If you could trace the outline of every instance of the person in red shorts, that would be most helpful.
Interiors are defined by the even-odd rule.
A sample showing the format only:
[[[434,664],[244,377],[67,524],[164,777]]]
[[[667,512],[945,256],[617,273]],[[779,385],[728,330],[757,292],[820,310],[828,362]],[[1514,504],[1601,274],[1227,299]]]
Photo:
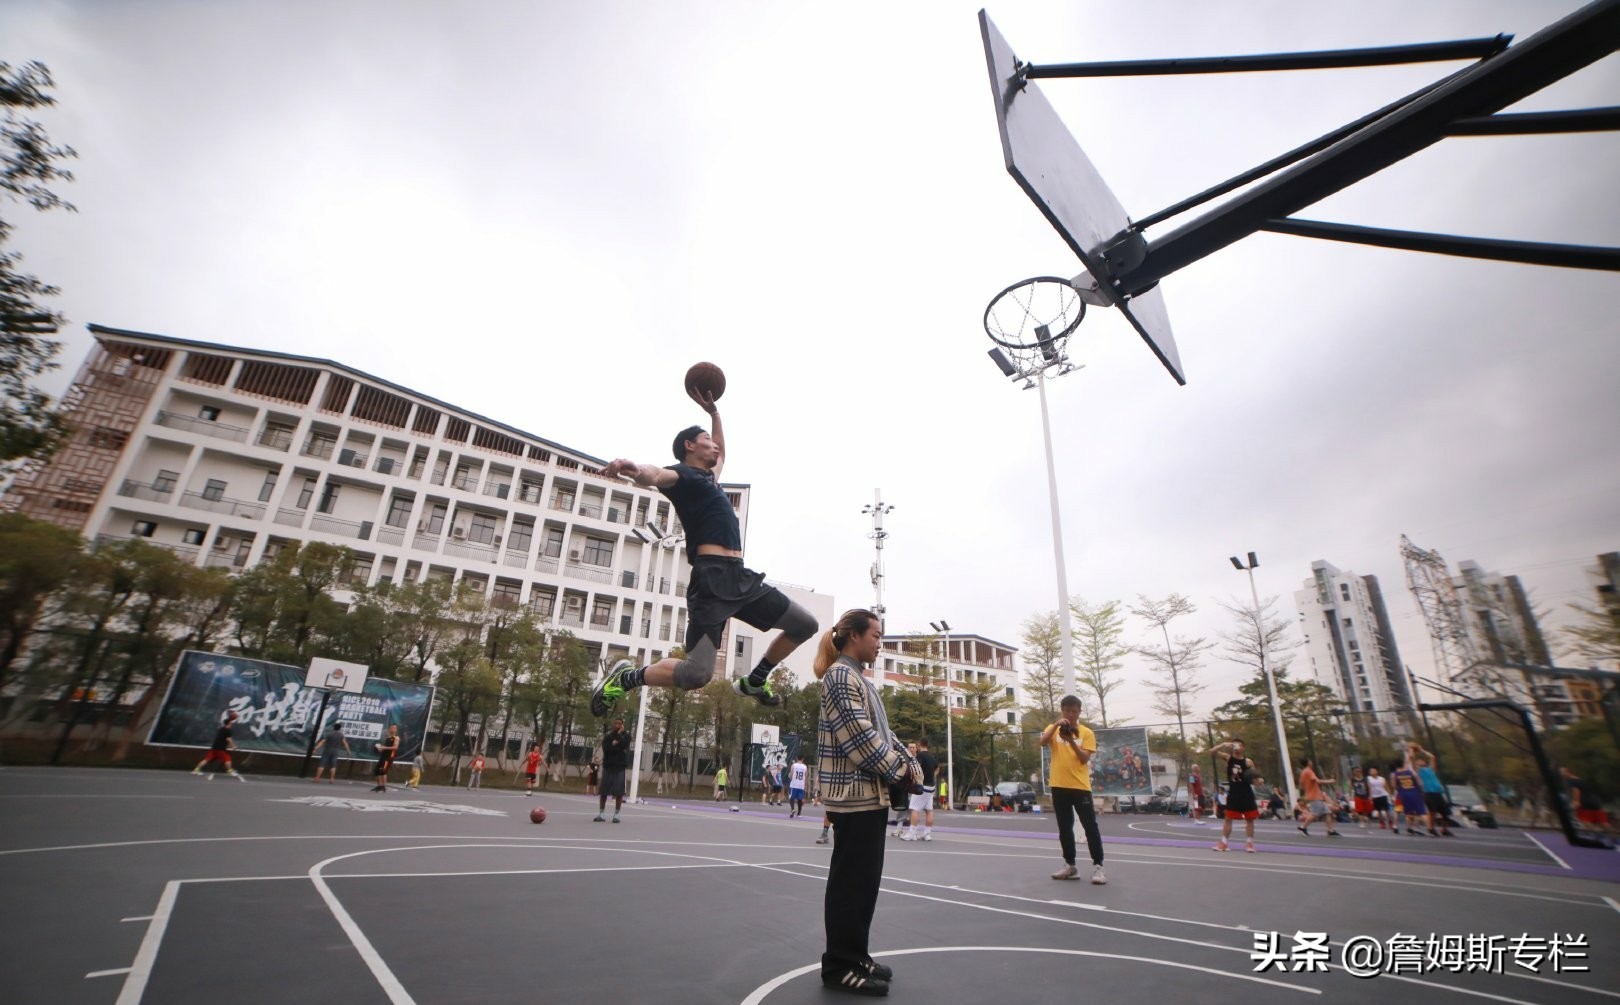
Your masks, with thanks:
[[[1188,785],[1188,800],[1189,812],[1195,825],[1203,826],[1202,814],[1204,794],[1204,787],[1199,765],[1193,763]]]
[[[230,752],[236,748],[231,736],[233,724],[237,721],[238,716],[235,711],[227,711],[217,732],[211,748],[193,770],[193,775],[201,775],[205,766],[210,763],[219,763],[229,775],[241,781],[242,777],[234,769]]]
[[[1255,854],[1254,835],[1255,821],[1260,815],[1253,786],[1256,775],[1252,762],[1244,756],[1245,745],[1241,738],[1234,738],[1213,748],[1212,754],[1227,753],[1227,794],[1222,835],[1214,850],[1224,852],[1228,850],[1228,842],[1234,820],[1241,819],[1245,822],[1246,852]]]
[[[1351,773],[1352,813],[1361,828],[1366,828],[1368,820],[1373,813],[1369,784],[1362,767],[1354,766]]]
[[[1615,834],[1609,816],[1604,807],[1602,795],[1569,769],[1565,767],[1560,767],[1560,774],[1566,786],[1570,804],[1573,808],[1577,820],[1591,827],[1599,829],[1610,835]]]

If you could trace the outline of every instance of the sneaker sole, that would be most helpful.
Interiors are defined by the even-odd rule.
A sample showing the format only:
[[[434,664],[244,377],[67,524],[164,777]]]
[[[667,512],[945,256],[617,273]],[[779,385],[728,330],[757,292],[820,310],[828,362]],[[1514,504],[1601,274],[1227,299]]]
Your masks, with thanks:
[[[766,707],[778,707],[783,703],[781,698],[763,691],[757,692],[751,692],[744,690],[744,678],[737,678],[732,681],[732,690],[739,696],[751,699]]]

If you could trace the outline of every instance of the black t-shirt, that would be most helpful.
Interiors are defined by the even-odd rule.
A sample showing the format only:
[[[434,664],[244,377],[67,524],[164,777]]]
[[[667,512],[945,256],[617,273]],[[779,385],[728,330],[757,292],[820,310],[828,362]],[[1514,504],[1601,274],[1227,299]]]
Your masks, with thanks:
[[[604,769],[622,770],[628,768],[628,755],[631,735],[627,730],[616,732],[610,732],[604,737],[603,746],[602,765]]]
[[[229,750],[229,744],[232,728],[228,723],[220,727],[217,732],[211,748],[212,750],[221,751]]]
[[[1226,804],[1228,809],[1240,811],[1258,810],[1253,786],[1254,772],[1246,767],[1244,756],[1231,756],[1228,761],[1227,773],[1228,785],[1227,800]]]
[[[934,788],[938,763],[936,758],[928,751],[920,751],[916,759],[922,771],[922,779],[921,784],[926,788]]]
[[[675,484],[659,490],[672,502],[686,534],[686,550],[689,561],[696,559],[698,545],[711,544],[738,551],[742,548],[739,524],[735,510],[708,470],[681,463],[666,467],[679,476]]]

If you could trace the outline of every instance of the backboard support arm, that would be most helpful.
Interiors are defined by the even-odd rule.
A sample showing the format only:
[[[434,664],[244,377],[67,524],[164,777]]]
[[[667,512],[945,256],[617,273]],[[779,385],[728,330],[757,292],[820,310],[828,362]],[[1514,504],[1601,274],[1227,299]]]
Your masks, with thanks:
[[[1160,279],[1322,199],[1372,175],[1444,138],[1456,121],[1490,115],[1620,49],[1620,0],[1597,0],[1536,33],[1500,55],[1465,70],[1440,87],[1368,125],[1290,169],[1150,244],[1139,265],[1113,274],[1114,293],[1126,296],[1151,289]]]
[[[1500,34],[1494,37],[1379,47],[1214,57],[1177,58],[1052,64],[1025,64],[1019,69],[1027,79],[1198,74],[1381,66],[1489,57],[1506,50],[1512,39],[1511,34]]]
[[[1258,229],[1268,232],[1389,248],[1471,258],[1580,269],[1620,271],[1620,248],[1485,238],[1369,227],[1312,220],[1283,219],[1267,221]]]

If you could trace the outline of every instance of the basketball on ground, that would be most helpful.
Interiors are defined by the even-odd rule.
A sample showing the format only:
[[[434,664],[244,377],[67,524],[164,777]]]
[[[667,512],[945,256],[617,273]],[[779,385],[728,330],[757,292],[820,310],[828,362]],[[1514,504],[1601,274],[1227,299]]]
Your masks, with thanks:
[[[715,364],[708,362],[700,362],[691,366],[686,373],[684,383],[686,392],[696,400],[703,394],[707,394],[714,400],[721,398],[726,388],[726,379],[722,370]]]
[[[546,811],[543,807],[537,806],[531,809],[529,816],[532,823],[537,824],[543,823],[546,819],[547,815]]]

